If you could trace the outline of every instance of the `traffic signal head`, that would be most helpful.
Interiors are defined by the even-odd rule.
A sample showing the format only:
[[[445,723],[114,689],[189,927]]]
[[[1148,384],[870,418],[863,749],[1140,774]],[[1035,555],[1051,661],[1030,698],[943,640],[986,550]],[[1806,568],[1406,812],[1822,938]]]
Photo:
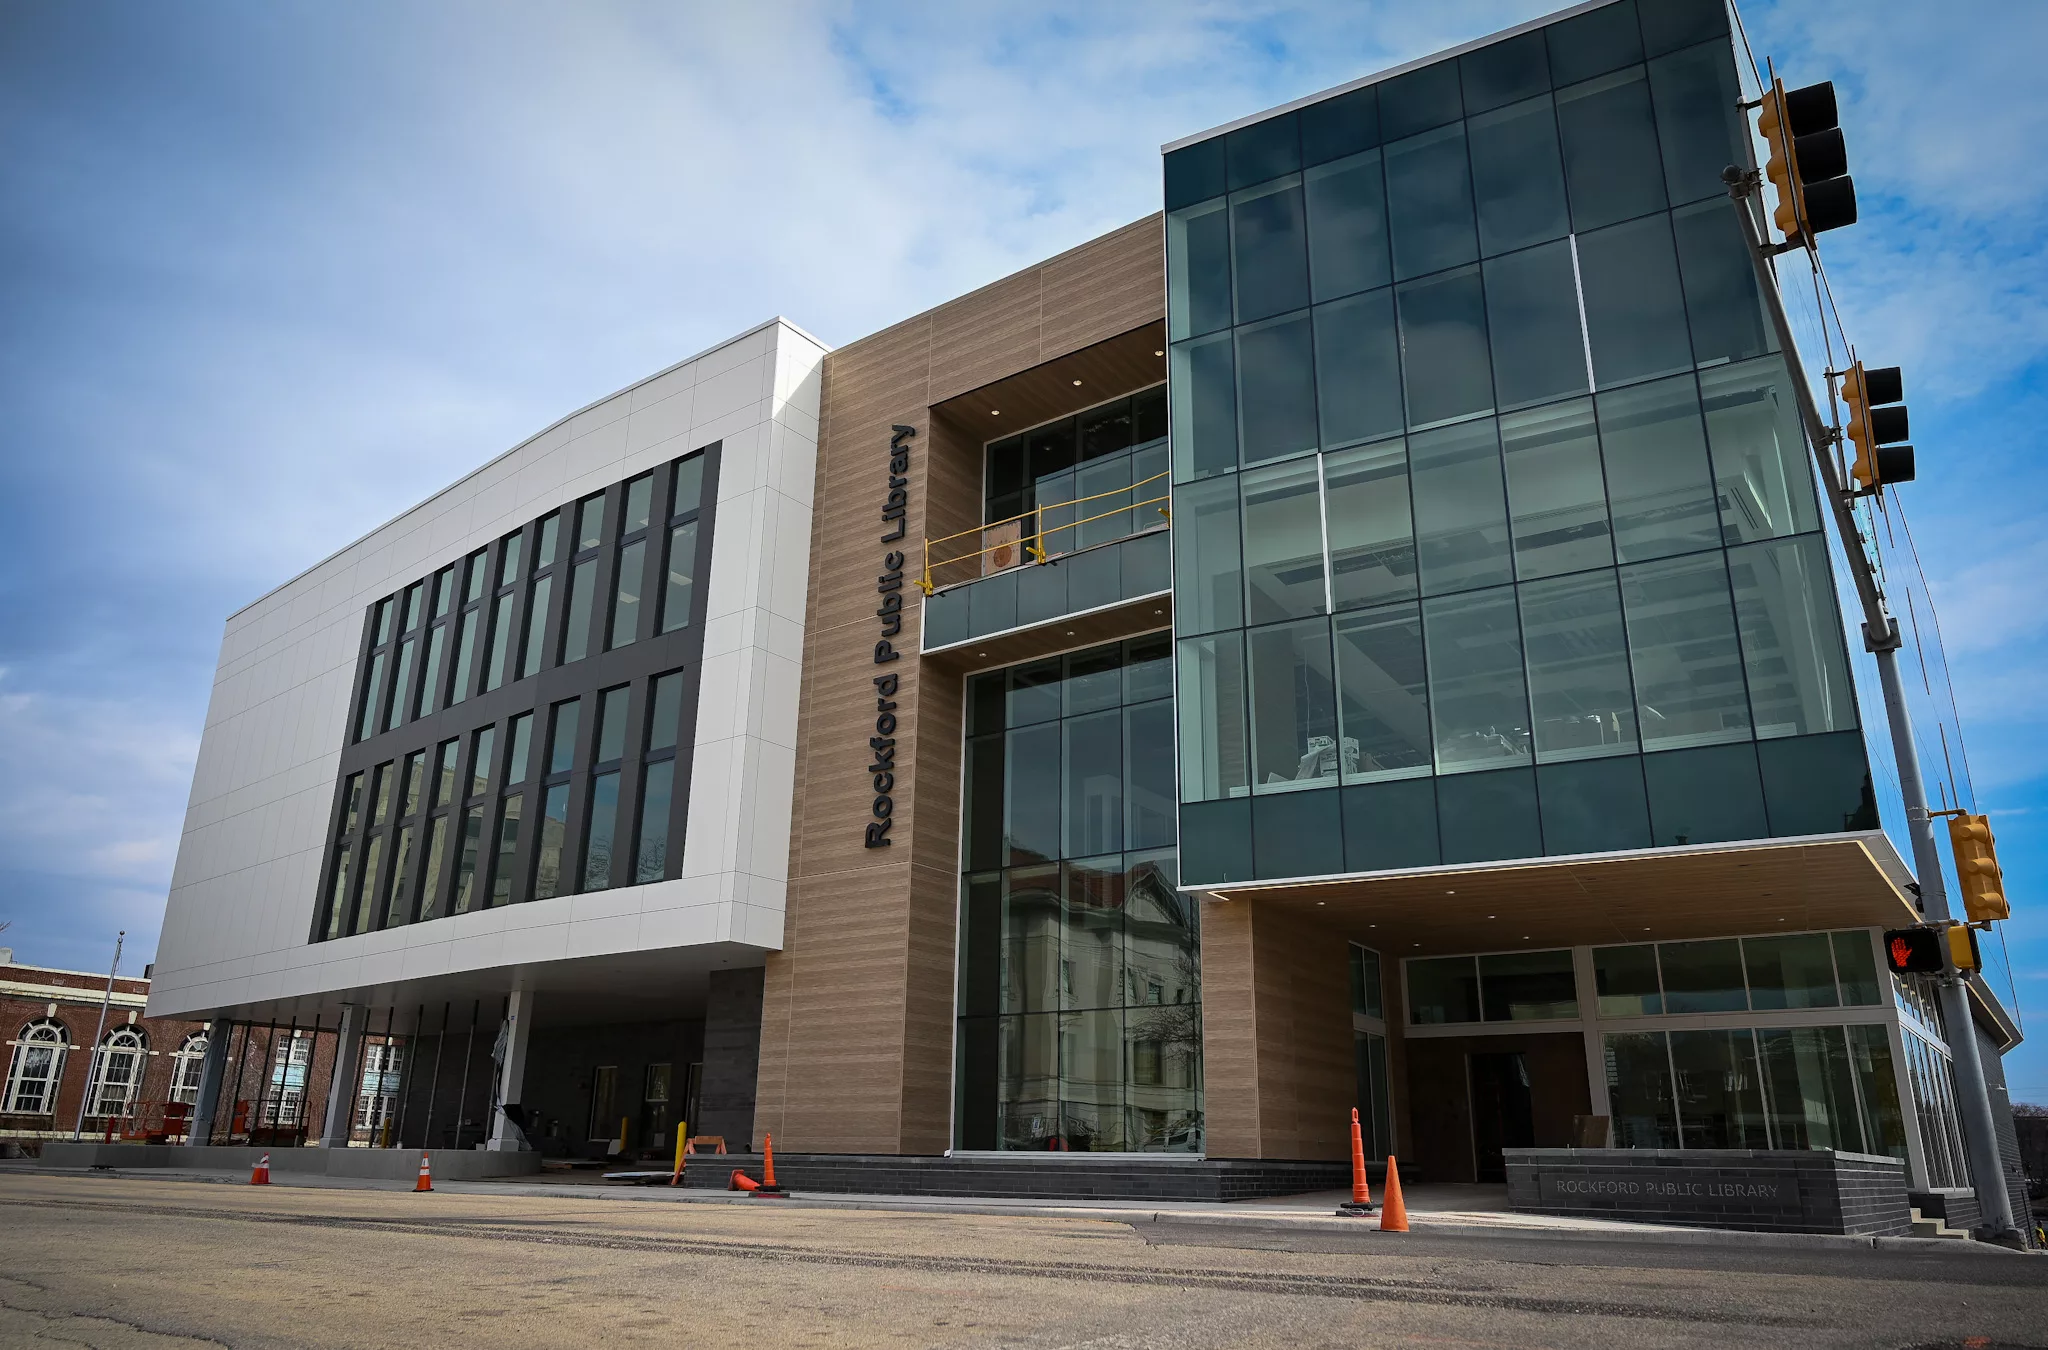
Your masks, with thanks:
[[[1946,930],[1947,943],[1951,960],[1959,970],[1978,970],[1982,968],[1981,954],[1978,943],[1976,930],[1964,925],[1955,925]]]
[[[1815,233],[1856,223],[1857,211],[1853,181],[1847,172],[1846,148],[1840,131],[1835,94],[1830,81],[1789,91],[1776,79],[1760,104],[1759,130],[1770,147],[1765,172],[1777,189],[1778,201],[1773,220],[1787,239],[1810,239]]]
[[[1931,927],[1914,927],[1900,930],[1887,931],[1884,935],[1884,949],[1889,969],[1896,974],[1936,974],[1944,970],[1943,942],[1939,930]]]
[[[1899,367],[1868,369],[1856,361],[1843,378],[1842,396],[1847,408],[1847,434],[1855,450],[1850,474],[1861,489],[1872,492],[1888,484],[1911,481],[1915,475],[1913,447],[1902,443],[1910,435],[1908,410],[1902,405],[1903,390]]]
[[[2002,886],[2002,873],[1996,858],[1994,842],[1987,818],[1981,815],[1961,815],[1949,817],[1949,830],[1965,913],[1973,923],[2009,918],[2010,907]]]

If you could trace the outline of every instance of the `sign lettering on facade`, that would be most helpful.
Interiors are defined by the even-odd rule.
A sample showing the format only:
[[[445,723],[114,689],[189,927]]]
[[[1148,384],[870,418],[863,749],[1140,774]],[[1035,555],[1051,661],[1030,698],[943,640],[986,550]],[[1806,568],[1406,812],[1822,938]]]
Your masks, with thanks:
[[[872,677],[876,700],[876,722],[869,746],[873,757],[868,767],[873,793],[870,821],[864,826],[864,847],[871,849],[892,846],[889,834],[893,821],[895,734],[898,725],[896,696],[900,685],[898,674],[889,673]],[[880,621],[880,634],[874,646],[873,664],[885,665],[901,659],[893,641],[901,635],[905,552],[893,549],[885,553],[875,589],[881,601],[875,615]],[[907,527],[909,449],[906,442],[917,433],[910,425],[894,424],[889,445],[887,489],[881,513],[882,524],[894,527],[879,537],[885,546],[905,539]]]

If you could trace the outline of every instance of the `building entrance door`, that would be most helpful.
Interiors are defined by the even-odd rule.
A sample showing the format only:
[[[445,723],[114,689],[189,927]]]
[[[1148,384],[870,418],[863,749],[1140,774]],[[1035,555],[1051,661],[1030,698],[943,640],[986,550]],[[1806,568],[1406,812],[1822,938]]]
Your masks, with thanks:
[[[1535,1142],[1533,1099],[1526,1053],[1514,1052],[1476,1052],[1470,1055],[1472,1119],[1476,1177],[1481,1182],[1505,1182],[1504,1148],[1532,1147]]]

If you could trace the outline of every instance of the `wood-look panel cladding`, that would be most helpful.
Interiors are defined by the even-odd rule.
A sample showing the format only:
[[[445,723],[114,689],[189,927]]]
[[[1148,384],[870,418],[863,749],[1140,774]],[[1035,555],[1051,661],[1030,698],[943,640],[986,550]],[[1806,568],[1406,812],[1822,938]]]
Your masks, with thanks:
[[[963,683],[957,667],[921,668],[918,605],[908,596],[896,663],[874,665],[876,582],[886,550],[900,548],[913,565],[922,539],[972,527],[981,519],[981,443],[994,432],[935,405],[1164,320],[1163,222],[1155,215],[843,348],[826,357],[797,743],[796,781],[783,950],[768,958],[755,1126],[785,1149],[806,1152],[940,1153],[950,1145],[953,1000]],[[868,742],[876,721],[874,675],[899,675],[891,844],[867,849],[862,835],[874,798]],[[892,427],[911,426],[906,538],[896,545],[879,543]],[[1128,390],[1103,387],[1090,402]],[[1127,388],[1158,382],[1154,372]]]
[[[1258,902],[1239,901],[1203,905],[1203,1025],[1205,1102],[1208,1156],[1285,1159],[1339,1159],[1349,1157],[1349,1113],[1356,1099],[1348,946],[1341,932],[1296,913]]]

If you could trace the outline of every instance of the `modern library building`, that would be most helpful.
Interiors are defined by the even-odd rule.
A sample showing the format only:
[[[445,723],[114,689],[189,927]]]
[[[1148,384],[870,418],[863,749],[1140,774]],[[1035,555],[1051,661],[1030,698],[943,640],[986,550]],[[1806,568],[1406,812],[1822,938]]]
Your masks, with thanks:
[[[150,996],[151,1013],[211,1019],[214,1043],[335,1038],[320,1140],[349,1141],[365,1037],[402,1081],[381,1143],[583,1160],[671,1157],[681,1129],[744,1153],[769,1135],[798,1186],[1022,1194],[1251,1195],[1341,1182],[1356,1107],[1367,1151],[1429,1181],[1509,1181],[1517,1203],[1554,1209],[1653,1162],[1666,1178],[1753,1174],[1752,1205],[1611,1200],[1616,1212],[1746,1226],[1874,1231],[1849,1199],[1881,1181],[1962,1227],[1978,1184],[2020,1186],[1998,1061],[2019,1032],[1989,983],[1969,977],[1975,1027],[2010,1151],[2006,1177],[1972,1177],[1932,986],[1889,973],[1878,935],[1919,919],[1883,704],[1836,597],[1843,566],[1722,168],[1756,163],[1744,111],[1757,79],[1721,0],[1615,0],[1580,7],[1165,147],[1161,212],[836,350],[778,319],[572,414],[229,618]],[[236,1116],[269,1082],[204,1081],[195,1140],[233,1143]]]

